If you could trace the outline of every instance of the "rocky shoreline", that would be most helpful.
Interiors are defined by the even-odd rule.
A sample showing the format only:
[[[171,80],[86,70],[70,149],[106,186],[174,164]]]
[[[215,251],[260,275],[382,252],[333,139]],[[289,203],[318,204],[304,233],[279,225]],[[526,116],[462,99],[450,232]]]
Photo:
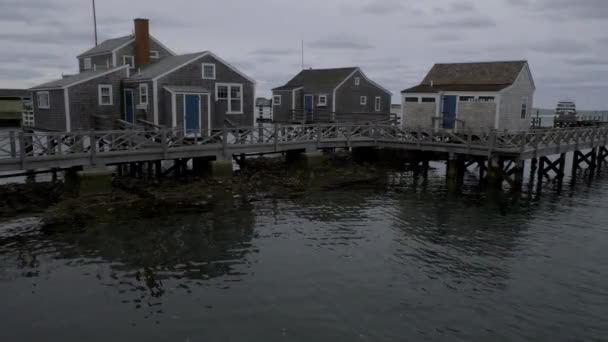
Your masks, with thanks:
[[[147,179],[122,177],[114,179],[112,193],[107,195],[82,197],[70,195],[63,191],[63,183],[46,183],[4,186],[0,191],[3,199],[1,217],[15,216],[29,213],[40,214],[43,228],[52,231],[85,227],[89,224],[102,222],[109,223],[135,219],[139,217],[152,217],[188,211],[211,211],[216,205],[225,205],[227,200],[238,199],[251,202],[267,198],[282,198],[300,196],[309,190],[327,191],[351,187],[358,184],[371,184],[382,181],[378,168],[371,165],[354,163],[348,155],[330,155],[322,166],[313,170],[305,170],[287,165],[281,158],[253,158],[246,161],[238,174],[231,178],[215,179],[200,177],[172,177],[161,179]]]

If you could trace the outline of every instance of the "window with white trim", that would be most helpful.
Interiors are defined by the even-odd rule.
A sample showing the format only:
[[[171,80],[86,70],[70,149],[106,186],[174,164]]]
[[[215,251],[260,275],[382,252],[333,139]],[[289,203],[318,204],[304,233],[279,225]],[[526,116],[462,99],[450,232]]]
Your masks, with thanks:
[[[216,88],[216,100],[227,100],[228,98],[228,86],[224,85],[217,85]]]
[[[142,83],[143,84],[139,84],[139,92],[140,104],[145,105],[149,104],[148,103],[148,84]]]
[[[202,63],[202,79],[206,79],[215,80],[216,78],[216,66],[215,64],[207,63]]]
[[[37,95],[37,100],[38,108],[41,109],[49,109],[50,107],[50,101],[49,92],[38,92]]]
[[[150,53],[149,57],[152,59],[156,59],[160,58],[159,51],[155,50],[151,50]]]
[[[406,97],[405,100],[406,103],[417,103],[419,102],[419,98],[417,97]]]
[[[359,86],[360,84],[360,77],[356,77],[355,80],[355,86]]]
[[[376,98],[375,96],[375,111],[381,111],[381,97],[377,96]]]
[[[528,99],[529,98],[525,97],[522,99],[521,110],[521,119],[526,119],[527,115],[527,105]]]
[[[273,96],[273,100],[272,102],[273,106],[280,106],[281,104],[281,95],[275,95]]]
[[[112,105],[113,103],[112,89],[112,85],[100,85],[98,86],[99,98],[99,105],[103,106],[104,105]]]
[[[493,96],[479,96],[478,100],[480,101],[478,102],[493,102],[495,101],[495,97]]]
[[[242,84],[222,84],[218,83],[216,86],[216,100],[221,101],[226,100],[228,104],[227,109],[227,114],[243,114],[243,88]]]
[[[361,96],[360,99],[360,105],[366,105],[367,103],[367,96]]]
[[[135,67],[135,61],[133,56],[132,56],[124,55],[126,56],[122,56],[123,64],[124,65],[129,65],[131,69]]]
[[[85,71],[86,70],[88,70],[92,68],[92,59],[89,57],[85,57],[83,61]]]
[[[319,95],[318,98],[318,106],[327,106],[327,96],[325,95]]]

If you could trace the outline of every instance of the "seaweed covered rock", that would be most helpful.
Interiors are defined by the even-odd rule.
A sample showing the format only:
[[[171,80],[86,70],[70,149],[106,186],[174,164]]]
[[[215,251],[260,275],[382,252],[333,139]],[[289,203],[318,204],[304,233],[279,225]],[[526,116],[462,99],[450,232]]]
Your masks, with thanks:
[[[63,190],[63,183],[53,182],[45,183],[8,184],[0,186],[0,217],[7,217],[17,215],[23,213],[33,213],[43,211],[50,206],[58,201]]]

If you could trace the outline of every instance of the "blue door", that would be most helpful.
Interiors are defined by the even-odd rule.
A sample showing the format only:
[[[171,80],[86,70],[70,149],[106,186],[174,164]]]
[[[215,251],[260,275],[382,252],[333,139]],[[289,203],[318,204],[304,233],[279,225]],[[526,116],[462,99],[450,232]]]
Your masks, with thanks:
[[[304,120],[307,121],[312,121],[312,116],[314,109],[314,96],[312,95],[304,95],[304,115],[305,113]]]
[[[444,129],[454,129],[455,127],[456,112],[457,100],[457,96],[443,96],[443,102],[442,111],[443,123],[442,125]]]
[[[126,89],[124,90],[125,98],[125,121],[126,121],[130,123],[134,123],[134,115],[135,109],[134,111],[133,91],[130,89]]]
[[[200,99],[199,95],[185,95],[185,126],[186,130],[198,130],[200,127]]]

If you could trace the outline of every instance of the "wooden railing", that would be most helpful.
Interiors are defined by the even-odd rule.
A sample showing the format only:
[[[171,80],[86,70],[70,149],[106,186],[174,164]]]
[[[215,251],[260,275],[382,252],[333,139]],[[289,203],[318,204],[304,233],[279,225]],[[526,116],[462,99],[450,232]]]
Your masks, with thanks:
[[[172,130],[168,129],[73,132],[10,132],[0,133],[0,166],[5,165],[4,169],[26,168],[27,162],[52,160],[58,163],[63,159],[79,158],[84,163],[96,164],[96,160],[106,155],[116,154],[136,156],[160,150],[167,159],[173,151],[195,153],[200,150],[217,154],[230,155],[231,151],[245,147],[254,152],[270,152],[289,149],[290,146],[307,144],[314,147],[374,146],[474,154],[479,155],[501,154],[520,155],[534,151],[545,154],[560,153],[567,150],[608,145],[608,127],[549,129],[526,132],[473,131],[469,130],[457,133],[451,131],[416,128],[403,128],[393,125],[367,124],[330,124],[284,125],[275,124],[266,126],[225,128],[213,131],[201,130]]]

